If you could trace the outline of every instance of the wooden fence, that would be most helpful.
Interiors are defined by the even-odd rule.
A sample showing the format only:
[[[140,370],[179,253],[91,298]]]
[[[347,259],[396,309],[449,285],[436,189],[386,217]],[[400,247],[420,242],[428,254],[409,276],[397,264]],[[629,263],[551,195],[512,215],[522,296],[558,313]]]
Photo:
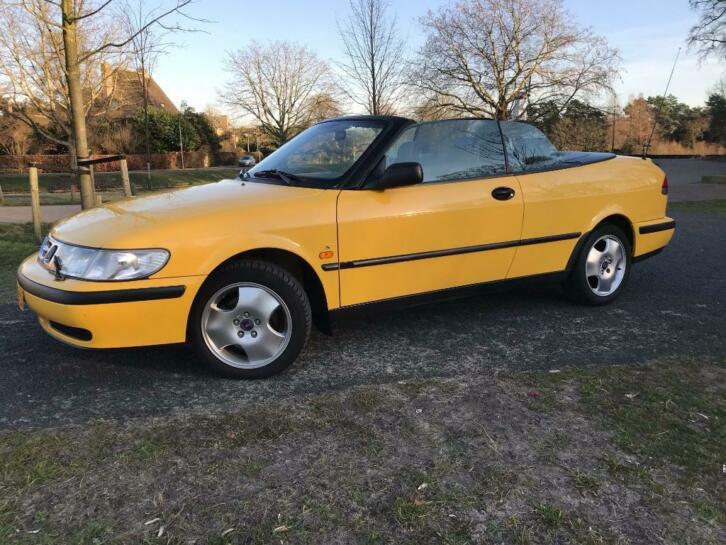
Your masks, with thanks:
[[[22,172],[31,163],[41,163],[45,165],[63,169],[71,169],[71,161],[69,155],[26,155],[20,156],[0,155],[0,171],[14,172]],[[202,151],[184,152],[184,167],[189,168],[201,168],[212,166],[235,165],[238,153],[230,152],[219,152],[216,162],[210,153]],[[151,154],[149,158],[151,169],[175,169],[181,167],[181,157],[179,152],[170,153]],[[147,156],[143,154],[129,154],[125,156],[129,170],[147,170]],[[97,172],[115,170],[111,165],[99,164],[95,167]],[[113,157],[115,155],[94,155],[98,158]]]
[[[125,197],[130,197],[135,193],[130,183],[126,156],[122,155],[114,155],[84,159],[77,162],[79,168],[75,169],[49,164],[31,162],[28,171],[29,183],[31,198],[31,210],[34,234],[36,241],[40,242],[42,237],[41,228],[41,219],[40,196],[38,177],[38,170],[79,174],[87,168],[91,178],[91,186],[93,190],[93,201],[97,207],[101,204],[101,196],[96,194],[94,171],[97,166],[103,166],[106,171],[111,163],[118,163],[121,174],[123,190]]]

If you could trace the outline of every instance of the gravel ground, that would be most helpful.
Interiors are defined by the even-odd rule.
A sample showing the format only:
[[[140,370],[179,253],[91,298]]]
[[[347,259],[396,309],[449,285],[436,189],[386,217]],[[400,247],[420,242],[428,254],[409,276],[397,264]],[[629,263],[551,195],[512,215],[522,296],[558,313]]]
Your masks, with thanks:
[[[29,312],[21,313],[11,304],[0,305],[0,428],[44,427],[77,424],[100,419],[122,420],[180,414],[202,409],[237,409],[250,401],[317,393],[358,385],[388,383],[411,378],[489,374],[498,369],[547,369],[586,365],[630,364],[680,356],[722,359],[726,354],[726,312],[726,254],[723,250],[726,221],[725,215],[681,212],[673,214],[680,223],[675,239],[665,252],[636,266],[625,294],[614,304],[601,309],[573,305],[559,298],[555,290],[546,288],[493,295],[413,308],[388,315],[362,316],[339,321],[332,339],[316,333],[299,360],[287,373],[266,381],[242,382],[219,379],[199,368],[183,346],[107,351],[84,351],[67,347],[45,335]]]

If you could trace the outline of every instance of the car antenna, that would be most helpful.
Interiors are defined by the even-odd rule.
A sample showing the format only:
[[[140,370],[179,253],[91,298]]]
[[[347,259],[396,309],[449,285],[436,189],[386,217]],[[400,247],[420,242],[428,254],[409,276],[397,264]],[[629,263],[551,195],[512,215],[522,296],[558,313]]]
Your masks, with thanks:
[[[644,145],[642,155],[644,161],[647,157],[648,151],[658,123],[662,109],[665,103],[668,92],[678,59],[682,48],[679,47],[670,73],[662,99],[654,118],[652,129],[647,141]]]

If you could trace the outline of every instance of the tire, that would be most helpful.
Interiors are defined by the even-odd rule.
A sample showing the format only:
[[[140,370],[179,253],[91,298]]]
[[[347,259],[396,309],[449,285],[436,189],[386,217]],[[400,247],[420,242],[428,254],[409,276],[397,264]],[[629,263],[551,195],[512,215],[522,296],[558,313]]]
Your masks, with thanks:
[[[311,307],[307,296],[300,282],[286,270],[272,263],[258,260],[240,260],[229,263],[213,274],[203,285],[196,297],[189,318],[188,339],[200,359],[209,368],[224,377],[250,379],[265,378],[282,371],[292,364],[307,342],[311,328]]]
[[[632,264],[632,247],[628,237],[622,229],[612,224],[603,224],[591,232],[578,254],[573,268],[564,285],[565,292],[570,299],[579,303],[594,306],[609,304],[617,298],[623,290],[629,277]],[[622,255],[619,260],[617,247]],[[588,267],[588,257],[591,261]]]

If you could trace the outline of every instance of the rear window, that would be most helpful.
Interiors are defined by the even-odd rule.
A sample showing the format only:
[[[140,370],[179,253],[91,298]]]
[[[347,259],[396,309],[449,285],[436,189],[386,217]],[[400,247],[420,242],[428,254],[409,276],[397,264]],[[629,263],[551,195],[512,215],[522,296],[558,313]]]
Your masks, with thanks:
[[[513,171],[517,172],[546,169],[556,167],[559,161],[559,154],[557,150],[544,134],[534,126],[524,123],[512,121],[502,121],[501,125],[510,165]]]

